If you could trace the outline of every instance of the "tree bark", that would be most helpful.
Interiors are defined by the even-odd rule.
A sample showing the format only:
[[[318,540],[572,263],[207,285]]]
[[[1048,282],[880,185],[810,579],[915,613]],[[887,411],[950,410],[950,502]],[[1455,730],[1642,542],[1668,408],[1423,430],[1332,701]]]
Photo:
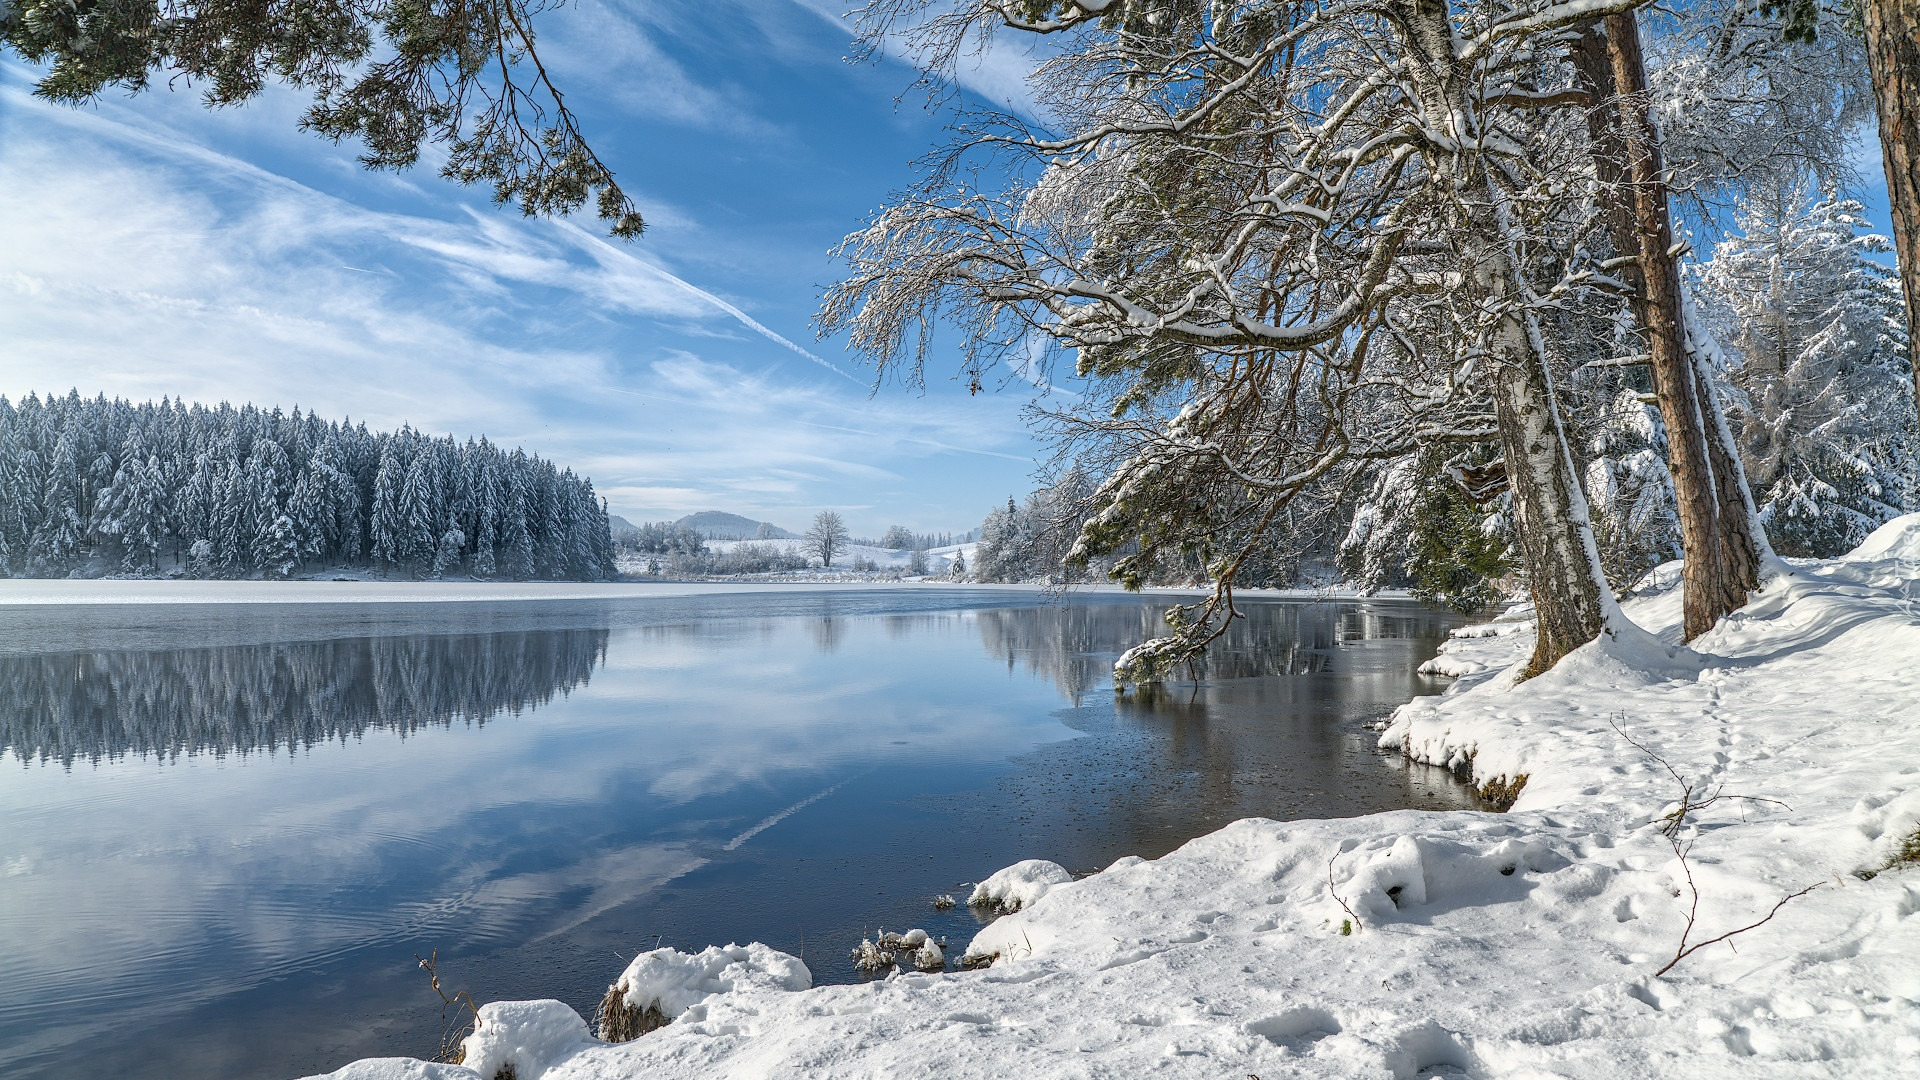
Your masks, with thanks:
[[[1512,496],[1514,524],[1536,614],[1537,642],[1526,675],[1543,672],[1572,650],[1596,638],[1605,627],[1603,576],[1589,524],[1575,509],[1585,507],[1537,333],[1530,329],[1519,271],[1502,211],[1505,201],[1476,150],[1461,149],[1437,172],[1451,177],[1471,227],[1467,284],[1484,309],[1499,313],[1486,341],[1494,363],[1490,382]],[[1409,70],[1428,122],[1464,149],[1478,146],[1477,111],[1469,99],[1445,0],[1397,0],[1392,9],[1414,61]]]
[[[1629,285],[1633,314],[1645,338],[1654,388],[1667,434],[1668,453],[1684,554],[1683,634],[1688,641],[1711,628],[1720,617],[1744,605],[1758,581],[1759,562],[1736,450],[1721,444],[1715,402],[1698,374],[1686,328],[1661,149],[1648,108],[1647,80],[1634,14],[1607,16],[1603,32],[1590,30],[1575,41],[1571,57],[1595,99],[1588,118],[1598,176],[1610,197],[1609,232],[1617,256],[1634,260],[1621,271]]]
[[[1874,87],[1896,251],[1910,326],[1909,355],[1917,393],[1920,394],[1920,0],[1860,0],[1870,72]]]

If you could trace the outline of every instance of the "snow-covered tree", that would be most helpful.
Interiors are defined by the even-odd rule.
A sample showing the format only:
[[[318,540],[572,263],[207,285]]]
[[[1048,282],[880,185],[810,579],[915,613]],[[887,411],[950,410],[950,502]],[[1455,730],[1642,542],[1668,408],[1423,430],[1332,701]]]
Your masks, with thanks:
[[[1561,47],[1581,27],[1637,5],[1586,0],[1492,7],[1393,0],[1369,5],[964,3],[935,8],[903,0],[868,5],[865,22],[875,46],[909,23],[926,69],[939,78],[987,33],[1048,34],[1033,82],[1050,115],[1044,132],[1011,115],[964,119],[957,143],[919,188],[895,200],[841,248],[850,272],[828,295],[821,321],[878,361],[917,377],[939,323],[960,331],[972,381],[1003,359],[1024,368],[1070,355],[1090,392],[1046,419],[1076,453],[1110,463],[1073,557],[1079,562],[1109,556],[1122,584],[1139,585],[1160,567],[1188,563],[1215,588],[1207,603],[1174,619],[1176,634],[1123,657],[1120,678],[1156,678],[1228,625],[1234,585],[1290,518],[1293,504],[1358,463],[1402,456],[1431,441],[1496,440],[1503,446],[1522,563],[1540,615],[1535,671],[1599,633],[1612,614],[1558,400],[1540,313],[1603,283],[1581,253],[1592,223],[1586,92],[1573,84]]]
[[[375,562],[389,568],[403,563],[406,551],[405,526],[401,509],[401,492],[406,479],[406,463],[402,461],[400,448],[390,441],[381,450],[374,488],[369,527],[369,553]]]
[[[298,531],[291,517],[285,513],[280,513],[267,526],[255,546],[255,556],[264,577],[282,579],[292,576],[300,564],[301,554]]]
[[[1828,556],[1847,551],[1881,523],[1914,507],[1920,495],[1911,372],[1907,368],[1908,339],[1897,275],[1873,256],[1891,249],[1885,238],[1868,232],[1864,209],[1857,201],[1812,192],[1803,180],[1749,193],[1740,204],[1739,234],[1721,242],[1699,276],[1700,305],[1715,336],[1739,362],[1723,376],[1730,385],[1734,419],[1762,519],[1781,553]]]
[[[803,548],[810,556],[821,559],[823,567],[831,567],[834,558],[846,548],[850,538],[850,534],[840,515],[831,509],[818,513],[803,538]]]

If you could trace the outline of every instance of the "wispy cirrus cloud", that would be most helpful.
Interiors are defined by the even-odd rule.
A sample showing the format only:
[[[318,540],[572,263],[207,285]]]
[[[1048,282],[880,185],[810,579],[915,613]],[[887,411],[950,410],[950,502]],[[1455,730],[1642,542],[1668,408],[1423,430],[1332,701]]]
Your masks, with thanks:
[[[1031,456],[1011,399],[867,398],[866,380],[799,344],[748,310],[747,302],[692,282],[648,250],[616,246],[575,225],[525,221],[456,203],[436,216],[322,190],[212,145],[198,111],[162,102],[150,115],[115,102],[85,112],[47,106],[24,93],[17,68],[0,85],[11,136],[0,150],[0,335],[0,393],[81,391],[305,407],[327,415],[522,444],[591,475],[619,509],[643,516],[719,506],[801,522],[818,506],[875,507],[889,519],[967,522],[973,507],[954,517],[923,477],[929,462],[979,462],[961,474],[1023,475]],[[811,362],[785,371],[778,360],[789,351]]]

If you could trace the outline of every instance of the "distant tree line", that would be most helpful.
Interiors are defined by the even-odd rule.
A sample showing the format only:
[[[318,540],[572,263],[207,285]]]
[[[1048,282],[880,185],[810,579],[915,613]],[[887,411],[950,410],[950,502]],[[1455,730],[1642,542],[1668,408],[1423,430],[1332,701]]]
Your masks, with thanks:
[[[753,542],[737,543],[727,551],[717,552],[708,547],[706,536],[690,526],[671,522],[649,522],[624,532],[617,540],[619,551],[644,563],[649,573],[667,573],[678,576],[722,576],[790,571],[807,568],[807,559],[773,542]]]
[[[108,569],[134,574],[174,572],[198,578],[288,577],[307,567],[367,567],[425,578],[460,572],[481,578],[603,580],[615,574],[607,513],[588,479],[517,449],[505,452],[483,438],[462,443],[413,431],[371,432],[362,424],[324,421],[312,413],[169,401],[133,403],[70,393],[63,398],[29,395],[15,404],[0,396],[0,570],[12,575],[53,576]]]
[[[925,551],[934,548],[949,546],[970,541],[975,538],[975,529],[964,534],[942,533],[916,533],[901,525],[891,525],[876,543],[856,539],[855,543],[891,550]]]

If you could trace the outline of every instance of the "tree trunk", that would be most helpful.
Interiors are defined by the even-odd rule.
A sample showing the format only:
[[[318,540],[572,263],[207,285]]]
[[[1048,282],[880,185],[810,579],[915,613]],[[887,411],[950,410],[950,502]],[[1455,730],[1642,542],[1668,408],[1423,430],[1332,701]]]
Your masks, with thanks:
[[[1515,529],[1536,613],[1537,637],[1527,676],[1544,671],[1573,649],[1595,639],[1606,626],[1605,610],[1610,604],[1591,531],[1538,335],[1531,327],[1504,212],[1505,200],[1476,151],[1464,150],[1447,170],[1471,223],[1471,249],[1466,255],[1469,287],[1485,309],[1501,313],[1486,340],[1494,364],[1490,379],[1512,497]],[[1455,55],[1456,41],[1445,0],[1397,0],[1393,12],[1416,63],[1409,68],[1429,123],[1467,148],[1478,144],[1477,113],[1465,90],[1466,73]]]
[[[1742,606],[1758,582],[1758,559],[1736,450],[1721,443],[1716,404],[1696,369],[1687,332],[1660,146],[1648,109],[1646,76],[1634,14],[1606,17],[1603,34],[1591,30],[1575,41],[1571,57],[1596,100],[1588,115],[1599,179],[1611,194],[1609,232],[1618,256],[1635,260],[1621,272],[1630,285],[1633,314],[1645,337],[1654,387],[1668,438],[1668,455],[1685,558],[1683,608],[1684,637],[1690,640],[1712,627],[1721,616]]]
[[[1895,244],[1910,327],[1909,355],[1917,391],[1920,395],[1920,0],[1860,0],[1871,76],[1874,87]]]

